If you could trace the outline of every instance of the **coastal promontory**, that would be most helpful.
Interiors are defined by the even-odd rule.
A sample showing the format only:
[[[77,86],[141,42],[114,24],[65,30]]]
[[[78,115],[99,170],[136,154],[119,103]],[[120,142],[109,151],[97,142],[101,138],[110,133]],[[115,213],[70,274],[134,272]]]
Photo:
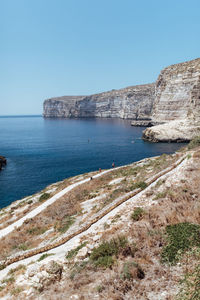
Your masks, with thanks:
[[[146,129],[142,137],[146,140],[154,142],[163,141],[188,141],[200,134],[200,57],[193,60],[169,66],[162,70],[155,83],[142,85],[132,86],[122,89],[110,91],[88,96],[67,96],[51,98],[44,101],[44,109],[43,116],[46,118],[86,118],[90,117],[111,118],[119,118],[131,120],[133,126],[154,126]]]

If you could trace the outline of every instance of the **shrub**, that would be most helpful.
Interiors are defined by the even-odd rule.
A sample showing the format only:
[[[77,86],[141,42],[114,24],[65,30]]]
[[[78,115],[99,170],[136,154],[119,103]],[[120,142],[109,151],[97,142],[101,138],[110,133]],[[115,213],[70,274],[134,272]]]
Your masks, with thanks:
[[[183,253],[188,250],[195,246],[196,246],[200,247],[200,225],[198,225],[186,222],[187,223],[179,223],[174,225],[170,225],[166,227],[166,237],[167,243],[163,250],[161,254],[162,262],[166,262],[172,264],[173,264],[177,263]]]
[[[165,191],[157,193],[155,197],[154,196],[153,200],[157,200],[163,198],[165,198],[167,194],[167,191]]]
[[[109,241],[103,241],[98,247],[93,249],[91,254],[90,257],[91,262],[96,266],[105,268],[110,267],[113,265],[114,261],[113,256],[117,256],[123,249],[127,244],[127,240],[126,237],[122,236],[118,236],[117,238],[114,238]]]
[[[73,280],[77,273],[78,275],[84,268],[85,270],[85,268],[88,263],[87,261],[84,261],[80,263],[76,263],[70,275],[70,279]]]
[[[6,278],[0,282],[2,283],[6,283],[7,284],[16,282],[15,281],[15,279],[12,275],[11,277]]]
[[[139,221],[144,216],[145,212],[141,207],[136,207],[131,215],[131,218],[135,221]]]
[[[121,279],[125,280],[128,279],[126,280],[130,280],[134,277],[134,273],[137,278],[142,279],[145,277],[145,274],[141,267],[136,263],[134,262],[126,262],[125,264],[124,262],[123,269],[121,275],[120,274]],[[135,273],[134,271],[135,269]]]
[[[188,150],[192,149],[196,147],[200,146],[200,136],[196,136],[195,138],[191,140],[187,147],[188,147]]]
[[[192,270],[191,270],[185,274],[183,279],[180,281],[181,285],[181,288],[177,296],[177,300],[199,300],[200,298],[200,264],[199,264]],[[199,262],[200,256],[200,247],[198,250],[196,249],[190,253],[188,254],[192,254],[193,258],[197,260],[197,262]]]
[[[79,251],[81,249],[88,243],[86,242],[83,243],[74,249],[70,250],[66,256],[66,259],[70,259],[75,256],[76,256],[76,255]]]
[[[26,270],[26,266],[22,264],[21,264],[15,268],[10,269],[8,273],[8,275],[11,275],[16,272],[20,270]]]
[[[24,290],[22,287],[17,287],[11,290],[11,295],[16,295],[20,293]]]
[[[35,227],[27,229],[27,233],[31,235],[40,235],[44,233],[47,229],[48,228]]]
[[[142,188],[142,190],[146,188],[147,186],[146,182],[142,181],[139,181],[134,183],[129,187],[129,191],[140,188],[141,190]]]
[[[65,216],[63,220],[55,226],[57,230],[61,233],[65,233],[69,228],[75,221],[75,218],[71,216]]]
[[[49,199],[50,195],[49,193],[44,193],[40,196],[39,201],[40,202],[42,202],[48,199]]]
[[[45,253],[39,257],[38,262],[41,261],[47,257],[50,256],[55,255],[52,253],[53,254],[47,253]]]

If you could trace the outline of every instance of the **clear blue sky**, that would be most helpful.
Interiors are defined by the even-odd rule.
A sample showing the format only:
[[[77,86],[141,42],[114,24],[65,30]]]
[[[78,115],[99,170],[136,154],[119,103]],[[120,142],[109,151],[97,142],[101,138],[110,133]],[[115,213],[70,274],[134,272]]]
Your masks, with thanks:
[[[41,114],[43,100],[49,97],[67,95],[89,94],[136,84],[149,83],[155,81],[162,68],[172,64],[200,57],[200,0],[169,0],[165,1],[157,0],[10,0],[0,0],[0,115],[29,114]]]

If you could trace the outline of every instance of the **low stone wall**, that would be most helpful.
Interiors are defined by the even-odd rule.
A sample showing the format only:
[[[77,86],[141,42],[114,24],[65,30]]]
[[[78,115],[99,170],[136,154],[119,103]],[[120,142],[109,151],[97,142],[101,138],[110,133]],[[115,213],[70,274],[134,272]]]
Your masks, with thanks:
[[[121,197],[119,201],[113,202],[102,211],[97,214],[91,221],[87,223],[82,225],[79,230],[75,231],[70,234],[51,244],[42,247],[36,248],[32,250],[28,250],[22,254],[17,255],[13,257],[8,258],[5,260],[0,262],[0,269],[1,269],[13,263],[33,256],[53,249],[62,245],[67,242],[74,237],[82,233],[88,229],[94,224],[114,209],[134,196],[141,192],[142,190],[140,187],[132,192],[130,192],[123,197]],[[183,156],[178,160],[171,166],[158,173],[152,178],[148,179],[146,182],[148,186],[154,182],[159,178],[164,175],[176,168],[186,157],[187,156]]]

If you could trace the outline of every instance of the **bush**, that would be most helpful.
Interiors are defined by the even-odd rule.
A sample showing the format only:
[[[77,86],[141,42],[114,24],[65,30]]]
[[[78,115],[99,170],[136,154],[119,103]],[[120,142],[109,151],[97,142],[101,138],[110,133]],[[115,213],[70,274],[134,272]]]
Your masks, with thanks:
[[[61,233],[65,233],[69,228],[75,221],[74,217],[70,216],[65,216],[63,220],[55,226],[57,230]]]
[[[137,278],[142,279],[145,277],[145,274],[141,267],[136,263],[134,262],[126,262],[125,264],[124,262],[123,269],[121,275],[120,274],[121,279],[125,280],[128,279],[126,280],[131,280],[134,276],[134,274]]]
[[[145,212],[141,207],[136,207],[131,215],[131,218],[135,221],[139,221],[144,216]]]
[[[196,147],[200,146],[200,136],[198,136],[196,137],[190,141],[190,142],[187,147],[188,147],[188,150],[192,149]]]
[[[40,196],[39,201],[40,202],[42,202],[50,198],[50,194],[48,193],[44,193]]]
[[[174,225],[170,225],[166,227],[166,236],[167,244],[163,249],[163,250],[161,254],[162,262],[166,262],[172,264],[176,264],[180,258],[183,253],[188,250],[195,246],[196,246],[200,247],[200,225],[198,225],[186,222],[187,223],[179,223]]]
[[[27,233],[31,235],[40,235],[44,233],[47,229],[48,228],[35,227],[27,229]]]
[[[41,261],[47,257],[50,256],[55,255],[52,253],[53,254],[47,253],[45,253],[39,257],[38,262]]]
[[[93,249],[90,258],[91,262],[96,266],[100,267],[107,268],[112,266],[114,262],[113,256],[117,256],[123,249],[127,244],[128,243],[126,237],[122,236],[118,236],[117,238],[113,238],[112,240],[108,241],[103,241],[98,247]]]
[[[180,281],[181,285],[181,288],[177,296],[177,300],[199,300],[200,298],[200,264],[196,264],[198,265],[192,270],[191,270],[184,275],[184,278]],[[192,254],[194,256],[193,259],[196,259],[198,263],[199,262],[200,256],[200,248],[199,250],[195,249],[193,253],[189,253]]]
[[[70,259],[76,255],[79,251],[81,249],[88,243],[86,242],[83,243],[74,249],[70,250],[66,256],[66,259]]]

